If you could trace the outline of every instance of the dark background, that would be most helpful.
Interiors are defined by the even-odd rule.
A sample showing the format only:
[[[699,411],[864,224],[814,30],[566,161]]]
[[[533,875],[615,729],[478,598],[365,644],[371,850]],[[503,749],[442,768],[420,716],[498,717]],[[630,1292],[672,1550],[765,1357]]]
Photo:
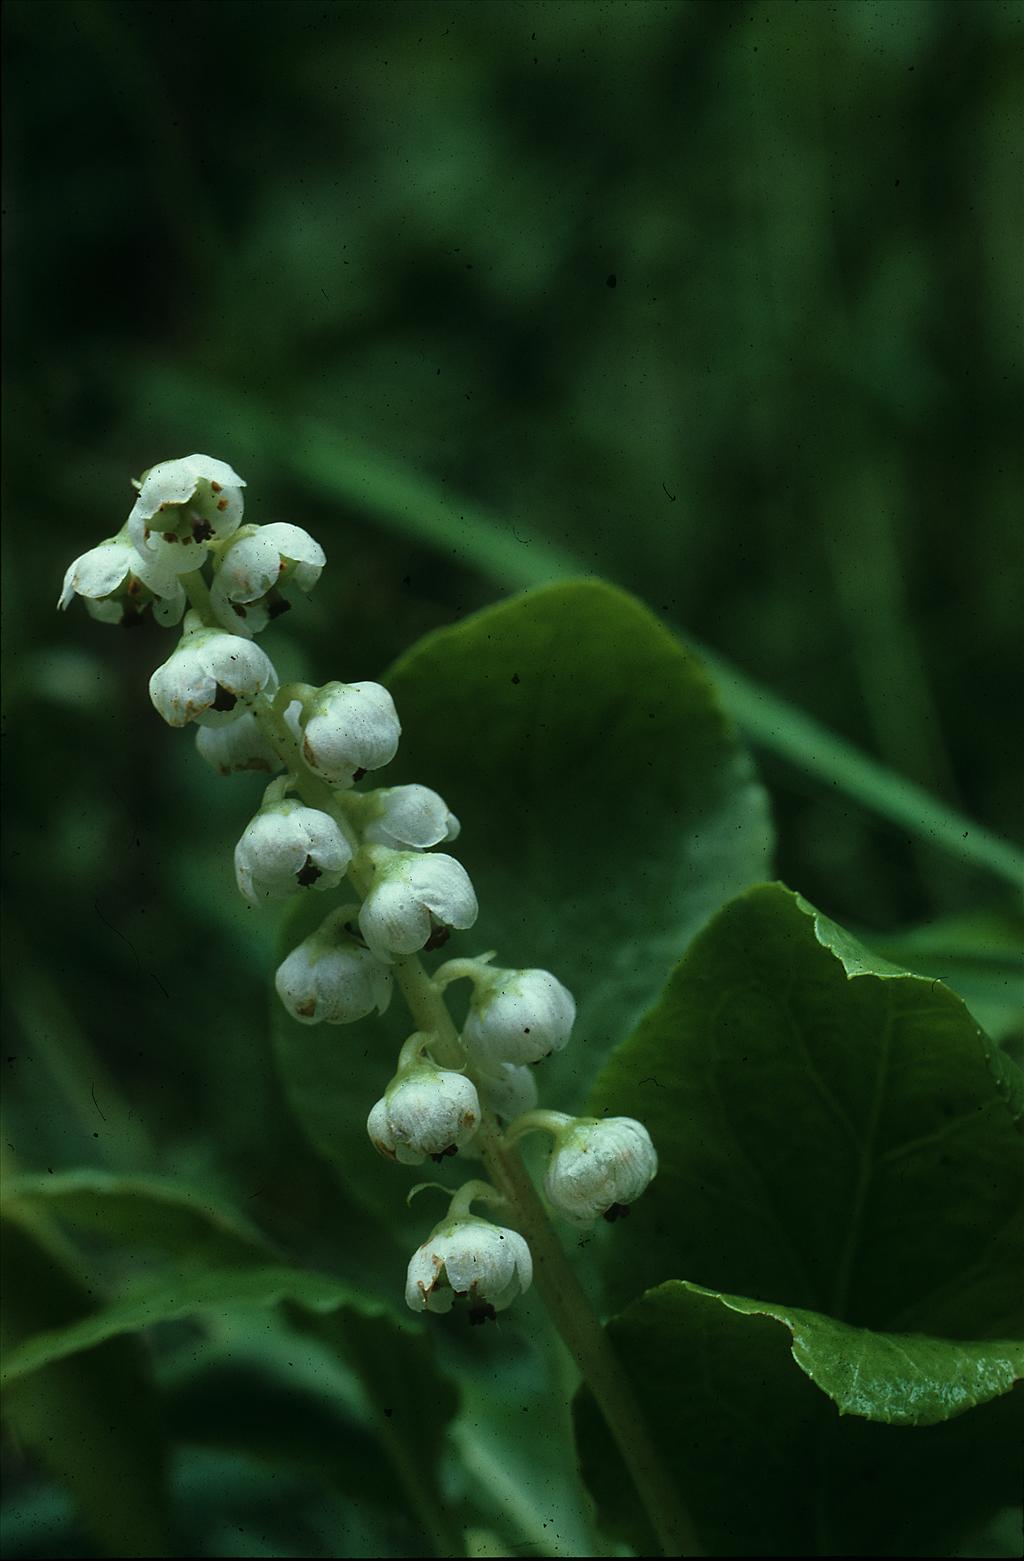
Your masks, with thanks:
[[[327,1187],[282,1114],[267,1051],[265,994],[274,930],[236,903],[230,850],[260,790],[254,778],[219,783],[150,709],[145,682],[173,641],[151,624],[131,635],[52,608],[69,560],[121,526],[133,499],[128,480],[156,461],[198,450],[229,460],[248,481],[247,519],[306,525],[328,550],[329,566],[311,604],[270,631],[279,668],[315,680],[376,677],[415,637],[523,584],[516,547],[607,575],[779,695],[989,829],[1020,837],[1019,743],[1021,224],[1020,7],[995,0],[768,0],[473,0],[470,4],[8,0],[5,78],[5,599],[8,1113],[7,1152],[21,1169],[90,1164],[191,1173],[240,1197],[263,1185],[265,1221],[314,1259]],[[938,917],[999,911],[1009,891],[769,752],[758,752],[780,828],[779,874],[834,916],[883,940]]]

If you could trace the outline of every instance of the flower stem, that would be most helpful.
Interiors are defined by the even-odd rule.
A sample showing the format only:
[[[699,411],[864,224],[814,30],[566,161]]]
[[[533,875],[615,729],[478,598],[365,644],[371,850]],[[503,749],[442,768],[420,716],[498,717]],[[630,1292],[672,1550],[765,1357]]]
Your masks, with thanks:
[[[518,1150],[504,1144],[492,1125],[485,1121],[481,1131],[483,1161],[495,1186],[505,1194],[520,1232],[531,1246],[536,1284],[553,1322],[577,1364],[619,1450],[664,1555],[699,1557],[703,1554],[690,1517],[677,1494],[622,1365],[607,1334],[592,1309],[552,1227]]]
[[[494,1187],[505,1197],[513,1221],[531,1249],[537,1286],[556,1328],[571,1353],[610,1430],[665,1556],[702,1556],[691,1518],[677,1496],[624,1370],[605,1331],[592,1308],[547,1216],[517,1148],[505,1142],[490,1114],[485,1112],[478,1139],[483,1160]],[[418,1028],[430,1029],[458,1053],[460,1042],[443,998],[426,973],[417,955],[396,963],[395,974]]]
[[[208,585],[201,571],[197,569],[181,576],[181,582],[187,593],[191,607],[197,612],[207,626],[212,627],[217,625],[213,612]]]

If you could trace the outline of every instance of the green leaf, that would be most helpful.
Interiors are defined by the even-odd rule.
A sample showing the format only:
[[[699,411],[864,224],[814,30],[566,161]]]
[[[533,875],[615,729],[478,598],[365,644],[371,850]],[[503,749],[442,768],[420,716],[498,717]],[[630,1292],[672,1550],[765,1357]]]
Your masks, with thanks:
[[[765,1315],[789,1328],[794,1361],[836,1404],[840,1413],[896,1425],[924,1426],[946,1421],[1010,1390],[1024,1375],[1024,1342],[1017,1340],[958,1341],[913,1334],[889,1334],[854,1328],[815,1312],[711,1292],[690,1284],[693,1293],[713,1296],[731,1309],[748,1316]]]
[[[948,917],[897,933],[864,938],[883,956],[916,973],[943,980],[962,997],[979,1025],[1000,1042],[1024,1036],[1024,913],[1010,908]]]
[[[374,1433],[414,1516],[418,1531],[438,1553],[448,1553],[455,1544],[438,1487],[437,1473],[445,1432],[457,1406],[454,1388],[437,1372],[429,1339],[409,1322],[400,1328],[391,1312],[329,1276],[278,1266],[166,1271],[87,1315],[27,1337],[4,1356],[3,1381],[6,1389],[28,1385],[85,1351],[100,1353],[122,1336],[150,1326],[204,1314],[273,1307],[290,1302],[291,1325],[324,1341],[346,1361],[361,1383]],[[271,1444],[256,1434],[257,1420],[251,1416],[245,1446],[267,1456]],[[266,1431],[267,1406],[259,1411]]]
[[[4,1357],[2,1383],[13,1383],[49,1364],[84,1350],[90,1350],[109,1339],[155,1325],[201,1314],[255,1307],[271,1307],[290,1300],[313,1312],[328,1311],[343,1304],[372,1315],[386,1315],[388,1310],[327,1275],[278,1265],[261,1267],[209,1269],[180,1274],[164,1272],[139,1284],[127,1293],[74,1322],[34,1333]]]
[[[1022,1395],[1007,1391],[1023,1372],[1024,1191],[1020,1130],[1024,1093],[1020,1073],[981,1033],[959,998],[941,984],[890,965],[787,889],[765,884],[728,904],[692,944],[657,1005],[604,1069],[590,1109],[642,1118],[659,1148],[660,1173],[625,1225],[601,1231],[609,1289],[618,1298],[667,1278],[608,1325],[711,1552],[750,1554],[941,1554],[1013,1494]],[[645,1544],[592,1407],[584,1394],[577,1424],[588,1481],[610,1528]]]
[[[4,1422],[17,1438],[67,1488],[85,1524],[107,1555],[165,1556],[174,1553],[174,1544],[168,1532],[163,1444],[152,1389],[137,1340],[111,1339],[91,1354],[70,1359],[57,1357],[27,1380],[5,1388],[3,1403]],[[94,1299],[45,1233],[23,1218],[2,1219],[4,1288],[3,1352],[6,1363],[17,1359],[33,1330],[43,1328],[55,1334],[88,1326]]]
[[[449,1426],[458,1408],[458,1396],[452,1383],[438,1372],[429,1335],[397,1328],[391,1318],[346,1307],[323,1314],[292,1318],[303,1330],[325,1341],[356,1373],[364,1390],[373,1428],[398,1488],[403,1493],[427,1543],[439,1557],[459,1553],[462,1539],[442,1497],[439,1480],[440,1460]],[[386,1488],[379,1494],[386,1501]]]
[[[666,1278],[684,1277],[732,1294],[767,1297],[860,1326],[973,1340],[1019,1334],[1024,1324],[1024,1184],[1021,1149],[1022,1075],[980,1032],[960,1000],[939,982],[899,972],[782,886],[752,888],[721,911],[683,958],[657,1006],[607,1065],[591,1100],[593,1112],[632,1115],[646,1122],[659,1152],[659,1174],[626,1223],[606,1233],[608,1286],[617,1304]]]
[[[941,1340],[855,1331],[806,1311],[730,1297],[672,1280],[648,1292],[608,1325],[610,1335],[627,1368],[669,1469],[711,1555],[943,1555],[990,1511],[1014,1499],[1019,1478],[1019,1439],[1024,1426],[1024,1392],[1006,1390],[1024,1371],[1022,1347],[995,1343],[964,1346]],[[575,1407],[583,1470],[606,1527],[650,1554],[650,1541],[604,1424],[584,1388]]]
[[[255,1362],[239,1363],[229,1359],[210,1361],[164,1391],[162,1404],[167,1427],[175,1442],[222,1448],[254,1457],[272,1468],[290,1468],[315,1475],[322,1483],[333,1485],[350,1497],[362,1499],[372,1493],[380,1478],[380,1453],[365,1435],[365,1426],[334,1396],[313,1392],[307,1385],[292,1383]]]
[[[120,1176],[91,1168],[52,1175],[21,1174],[5,1182],[5,1204],[13,1210],[23,1206],[64,1219],[85,1231],[101,1235],[136,1253],[141,1248],[149,1248],[174,1258],[175,1262],[205,1266],[238,1263],[265,1263],[273,1254],[263,1235],[233,1210],[210,1199],[205,1192],[188,1188],[182,1182],[150,1176]]]
[[[597,1068],[654,999],[682,947],[721,901],[764,873],[771,839],[764,794],[698,660],[634,599],[598,581],[581,581],[524,595],[426,638],[401,660],[388,678],[404,727],[399,756],[379,778],[388,784],[417,781],[439,790],[463,822],[456,850],[478,889],[481,917],[470,934],[456,936],[445,953],[496,948],[501,965],[549,967],[572,989],[580,1008],[573,1044],[538,1075],[544,1092],[566,1109],[581,1102]],[[365,1116],[391,1075],[397,1039],[410,1027],[397,1000],[388,1027],[372,1021],[345,1031],[302,1027],[279,1015],[276,1040],[291,1100],[313,1141],[342,1168],[348,1185],[397,1221],[408,1182],[381,1165],[366,1144]],[[303,904],[288,931],[289,946],[323,910]],[[455,1012],[467,1000],[456,987]]]
[[[383,1350],[361,1359],[353,1348],[349,1359],[363,1379],[366,1401],[357,1411],[339,1395],[324,1365],[340,1340],[312,1344],[322,1380],[315,1387],[261,1360],[210,1359],[165,1389],[163,1404],[166,1422],[176,1442],[220,1449],[259,1460],[277,1475],[284,1469],[310,1475],[326,1488],[336,1489],[352,1505],[372,1508],[395,1533],[398,1553],[416,1554],[442,1529],[443,1504],[437,1485],[437,1463],[454,1403],[454,1392],[433,1365],[431,1340],[427,1334],[411,1335],[377,1318]],[[310,1344],[290,1333],[288,1366]],[[344,1330],[346,1314],[340,1311],[321,1321]],[[322,1319],[292,1318],[304,1334]],[[397,1370],[409,1386],[393,1393],[391,1377]],[[405,1400],[418,1393],[415,1418],[405,1414]],[[413,1501],[405,1481],[411,1467],[419,1503]],[[445,1553],[458,1548],[458,1536],[445,1533]],[[377,1373],[383,1355],[387,1369]],[[426,1524],[418,1507],[430,1514]]]

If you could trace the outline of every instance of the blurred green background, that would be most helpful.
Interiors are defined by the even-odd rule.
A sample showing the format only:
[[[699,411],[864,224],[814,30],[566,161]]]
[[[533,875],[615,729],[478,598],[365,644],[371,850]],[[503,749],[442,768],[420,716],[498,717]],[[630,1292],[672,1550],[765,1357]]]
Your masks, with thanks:
[[[151,623],[130,636],[53,606],[69,560],[121,526],[133,498],[128,479],[156,461],[198,450],[229,460],[248,481],[247,519],[306,525],[328,550],[329,567],[310,605],[273,626],[268,644],[284,676],[374,678],[418,635],[552,572],[600,572],[764,686],[990,831],[1021,838],[1019,730],[1021,227],[1021,6],[993,0],[846,0],[836,5],[726,0],[396,0],[392,3],[10,0],[6,10],[4,634],[6,638],[7,1152],[23,1170],[89,1164],[187,1175],[229,1193],[308,1259],[339,1264],[337,1192],[282,1112],[265,1033],[273,927],[236,903],[230,850],[261,789],[254,776],[219,782],[150,709],[145,682],[172,642]],[[895,949],[910,929],[961,917],[932,960],[968,966],[1007,1032],[1008,885],[880,816],[768,744],[756,748],[779,827],[778,873],[829,913]]]

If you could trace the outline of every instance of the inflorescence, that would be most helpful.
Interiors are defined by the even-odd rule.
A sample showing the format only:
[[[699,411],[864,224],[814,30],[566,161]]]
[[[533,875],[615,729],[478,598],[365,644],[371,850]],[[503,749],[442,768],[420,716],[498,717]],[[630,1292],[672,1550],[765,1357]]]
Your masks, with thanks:
[[[411,957],[443,947],[452,930],[472,928],[478,913],[477,895],[463,866],[443,849],[459,835],[459,822],[439,795],[424,785],[353,789],[396,756],[402,728],[391,695],[376,682],[283,685],[255,637],[300,594],[313,590],[327,559],[309,533],[291,524],[242,525],[244,481],[225,463],[200,454],[153,466],[136,485],[137,498],[122,531],[77,558],[67,570],[58,606],[65,609],[76,593],[99,620],[131,626],[148,609],[163,626],[183,625],[179,644],[149,680],[151,703],[170,726],[195,725],[200,756],[220,775],[252,770],[272,776],[260,808],[244,829],[234,851],[238,889],[254,906],[302,893],[341,890],[348,896],[281,963],[274,980],[280,1001],[299,1024],[350,1024],[389,1007],[394,981]],[[646,1128],[631,1118],[586,1119],[537,1108],[534,1065],[568,1044],[575,1019],[574,997],[546,970],[497,968],[490,953],[443,963],[430,982],[438,1005],[452,982],[468,980],[472,995],[454,1063],[433,1031],[417,1030],[401,1048],[394,1076],[368,1115],[368,1139],[383,1156],[409,1166],[470,1151],[488,1115],[511,1143],[527,1132],[544,1130],[554,1139],[543,1184],[551,1210],[579,1227],[620,1217],[653,1179],[658,1161]],[[449,1210],[409,1262],[405,1298],[413,1311],[447,1312],[462,1297],[473,1323],[491,1318],[531,1284],[532,1256],[523,1236],[470,1212],[472,1200],[504,1201],[493,1187],[474,1178],[452,1196]]]

